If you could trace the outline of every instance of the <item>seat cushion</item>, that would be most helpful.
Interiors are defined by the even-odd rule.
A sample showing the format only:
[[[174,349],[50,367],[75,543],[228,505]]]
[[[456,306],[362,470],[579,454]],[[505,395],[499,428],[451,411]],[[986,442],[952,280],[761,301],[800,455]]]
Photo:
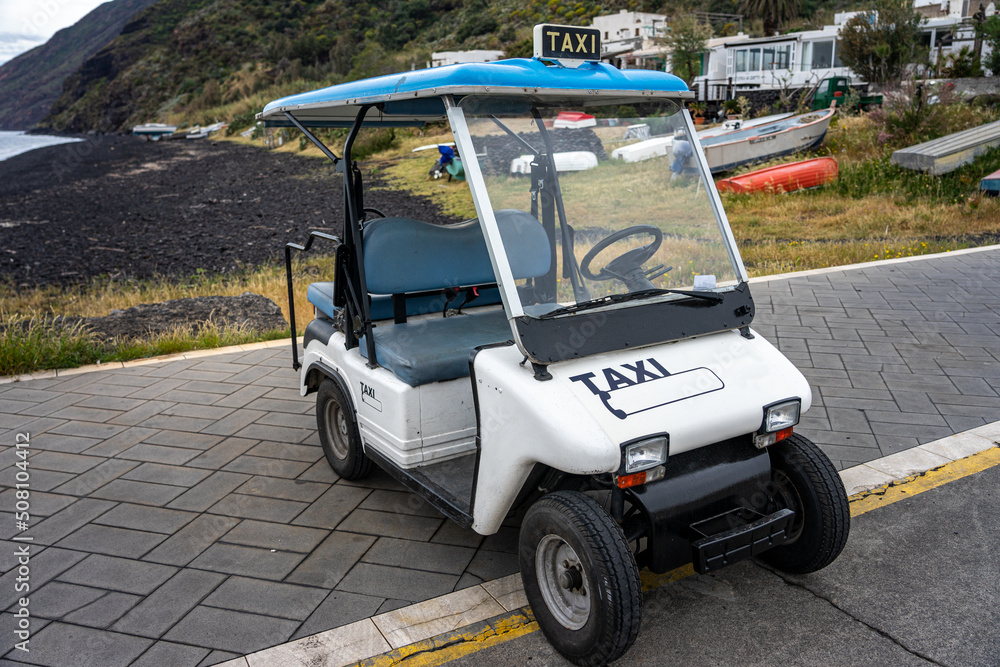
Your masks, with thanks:
[[[401,380],[412,386],[469,376],[469,357],[476,347],[505,341],[511,339],[511,328],[503,310],[490,311],[412,321],[407,323],[378,326],[374,330],[375,346],[378,363],[391,371]],[[363,337],[359,343],[361,354],[367,358],[366,341]]]
[[[324,314],[327,318],[334,319],[336,309],[333,304],[334,282],[320,282],[312,283],[308,286],[307,295],[307,299],[319,312]]]

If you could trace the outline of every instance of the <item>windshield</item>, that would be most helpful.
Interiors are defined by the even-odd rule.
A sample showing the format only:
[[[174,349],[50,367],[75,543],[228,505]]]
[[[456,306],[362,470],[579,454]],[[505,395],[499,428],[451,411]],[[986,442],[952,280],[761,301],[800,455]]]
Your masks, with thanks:
[[[738,274],[713,204],[714,185],[705,181],[685,115],[672,102],[563,108],[541,107],[524,98],[469,97],[460,102],[484,179],[490,207],[497,212],[497,222],[524,313],[532,318],[547,318],[590,308],[620,307],[629,300],[720,299],[713,295],[737,284]]]

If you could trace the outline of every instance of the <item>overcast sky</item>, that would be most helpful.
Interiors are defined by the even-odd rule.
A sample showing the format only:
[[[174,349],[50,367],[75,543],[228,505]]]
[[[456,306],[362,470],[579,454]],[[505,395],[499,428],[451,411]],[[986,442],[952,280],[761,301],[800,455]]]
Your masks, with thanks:
[[[0,64],[5,62],[26,51],[47,41],[55,32],[76,22],[106,0],[0,0]]]

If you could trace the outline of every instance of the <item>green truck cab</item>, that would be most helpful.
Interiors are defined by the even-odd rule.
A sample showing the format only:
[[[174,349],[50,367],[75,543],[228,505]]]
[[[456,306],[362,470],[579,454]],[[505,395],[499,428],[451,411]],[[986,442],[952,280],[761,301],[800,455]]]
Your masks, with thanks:
[[[828,78],[822,81],[813,97],[812,104],[812,110],[820,110],[828,108],[833,101],[837,101],[838,107],[842,105],[850,90],[850,81],[848,77],[838,76]],[[860,98],[855,108],[859,110],[866,110],[881,106],[883,99],[881,95],[867,95]]]

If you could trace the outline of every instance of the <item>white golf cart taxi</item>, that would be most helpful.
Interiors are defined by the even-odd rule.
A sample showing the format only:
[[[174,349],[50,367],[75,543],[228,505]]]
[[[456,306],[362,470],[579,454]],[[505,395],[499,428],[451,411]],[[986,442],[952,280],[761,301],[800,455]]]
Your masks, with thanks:
[[[510,514],[521,516],[520,563],[526,593],[538,623],[555,647],[578,665],[600,665],[622,656],[637,636],[641,607],[639,568],[661,573],[691,562],[700,574],[752,557],[787,572],[807,573],[832,563],[848,539],[849,516],[844,487],[826,455],[792,430],[811,403],[810,386],[793,364],[751,328],[755,308],[746,272],[683,100],[692,97],[682,80],[663,72],[617,69],[599,62],[598,31],[560,26],[536,26],[536,58],[434,68],[348,83],[273,101],[260,114],[268,126],[299,128],[335,162],[344,180],[345,238],[314,232],[305,244],[286,247],[291,301],[291,250],[308,250],[316,238],[338,241],[333,281],[310,284],[307,295],[317,314],[305,331],[301,360],[293,337],[293,365],[301,371],[301,393],[316,393],[319,434],[328,460],[340,477],[357,480],[377,465],[464,527],[492,535]],[[447,123],[463,159],[468,184],[476,217],[444,226],[367,208],[362,172],[351,157],[354,140],[369,127],[419,127]],[[637,122],[689,149],[683,168],[671,171],[674,155],[632,164],[607,158]],[[596,152],[597,168],[557,173],[552,155],[574,149]],[[564,111],[583,111],[597,120],[590,128],[553,128],[552,120]],[[314,128],[348,128],[339,158],[312,133]],[[510,175],[511,158],[532,155],[529,178]]]

